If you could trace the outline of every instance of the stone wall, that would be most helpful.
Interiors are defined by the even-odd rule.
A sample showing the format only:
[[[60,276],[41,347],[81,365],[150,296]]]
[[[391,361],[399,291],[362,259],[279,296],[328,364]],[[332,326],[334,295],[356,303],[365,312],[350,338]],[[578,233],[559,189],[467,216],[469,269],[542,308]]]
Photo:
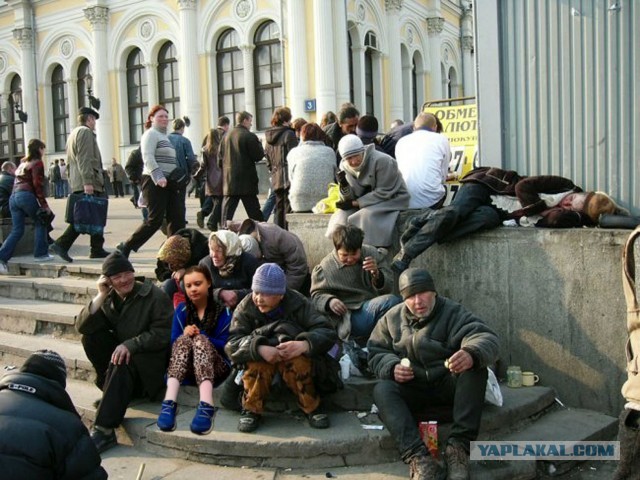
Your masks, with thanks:
[[[625,371],[626,311],[621,278],[621,252],[630,230],[582,229],[558,230],[504,227],[474,235],[446,245],[436,245],[415,260],[412,265],[428,268],[434,276],[439,293],[460,302],[484,319],[496,330],[502,341],[500,375],[511,364],[520,365],[523,370],[532,370],[540,376],[540,384],[555,388],[561,401],[568,406],[593,409],[617,416],[624,403],[619,391],[626,377]],[[306,247],[310,265],[315,265],[332,247],[331,242],[323,236],[329,216],[305,215],[289,215],[290,230],[299,235]]]

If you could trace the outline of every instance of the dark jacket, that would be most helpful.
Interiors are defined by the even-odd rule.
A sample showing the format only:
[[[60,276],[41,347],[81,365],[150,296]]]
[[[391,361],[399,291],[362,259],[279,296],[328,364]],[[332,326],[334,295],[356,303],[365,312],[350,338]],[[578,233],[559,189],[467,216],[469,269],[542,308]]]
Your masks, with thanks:
[[[565,192],[582,192],[582,189],[566,178],[552,175],[544,175],[527,177],[519,175],[516,171],[490,167],[480,167],[473,170],[462,179],[462,183],[473,183],[486,185],[494,194],[514,196],[518,199],[523,208],[517,212],[513,212],[510,216],[514,218],[539,214],[546,211],[542,219],[535,225],[539,227],[568,228],[594,224],[586,214],[559,208],[549,208],[539,194],[553,194]]]
[[[91,316],[90,311],[91,302],[76,316],[76,329],[81,334],[92,334],[104,329],[112,330],[119,341],[126,346],[133,357],[129,366],[137,371],[143,383],[143,393],[153,400],[165,390],[164,376],[169,352],[170,336],[173,314],[172,302],[167,295],[148,280],[136,283],[133,293],[127,297],[119,314],[114,307],[115,292],[111,291],[102,306]]]
[[[307,340],[310,346],[308,356],[312,357],[324,354],[337,342],[337,334],[331,326],[328,318],[316,311],[310,301],[299,293],[288,288],[279,306],[282,310],[282,315],[275,319],[269,317],[258,310],[253,301],[252,295],[245,297],[234,312],[230,329],[228,342],[225,349],[229,356],[235,364],[244,364],[250,361],[264,361],[258,353],[258,347],[262,345],[269,345],[274,346],[282,342],[292,340]]]
[[[213,265],[212,258],[207,254],[198,264],[208,269],[211,273],[214,292],[214,298],[219,300],[220,290],[233,290],[237,295],[239,303],[251,290],[253,276],[259,265],[258,260],[252,255],[243,251],[237,261],[231,276],[222,277],[219,272],[218,268]]]
[[[271,174],[271,186],[273,190],[288,189],[290,185],[288,170],[287,156],[290,151],[297,146],[298,142],[295,132],[292,128],[285,126],[277,126],[266,130],[265,135],[267,145],[265,149],[268,170]]]
[[[205,173],[205,194],[208,196],[223,196],[223,177],[219,154],[220,150],[220,146],[223,138],[226,133],[224,129],[218,126],[214,131],[213,137],[213,152],[209,153],[203,150],[202,160]]]
[[[341,138],[346,135],[342,131],[341,127],[338,122],[335,122],[325,126],[324,131],[326,135],[326,144],[332,148],[336,153],[336,159],[337,157],[336,165],[340,165],[339,164],[342,158],[338,150],[338,145]]]
[[[395,148],[398,141],[403,137],[410,134],[414,131],[413,127],[413,123],[409,123],[397,127],[384,135],[380,143],[380,147],[382,151],[395,158]]]
[[[495,333],[483,321],[456,302],[438,295],[432,312],[425,318],[419,319],[412,315],[403,302],[389,310],[377,323],[368,342],[369,358],[369,366],[379,379],[393,379],[393,369],[405,357],[409,359],[417,380],[435,382],[450,372],[444,365],[444,361],[460,349],[467,351],[474,360],[474,368],[486,367],[497,361],[499,350],[499,340]]]
[[[7,172],[0,172],[0,218],[10,218],[9,199],[12,192],[15,180],[15,176],[10,174]]]
[[[199,264],[200,260],[209,255],[208,238],[198,230],[190,228],[185,228],[176,231],[174,235],[179,235],[189,240],[191,255],[187,263],[183,268],[188,268]],[[157,265],[155,271],[156,277],[160,282],[171,278],[172,272],[167,263],[157,259]]]
[[[60,383],[35,374],[22,372],[5,375],[0,381],[0,465],[4,473],[0,476],[7,478],[36,480],[55,479],[81,480],[107,479],[107,474],[100,464],[101,459],[69,396]]]
[[[255,164],[264,158],[264,150],[260,141],[256,135],[241,125],[237,125],[224,136],[220,149],[220,155],[223,173],[223,195],[231,196],[257,195],[259,182]]]

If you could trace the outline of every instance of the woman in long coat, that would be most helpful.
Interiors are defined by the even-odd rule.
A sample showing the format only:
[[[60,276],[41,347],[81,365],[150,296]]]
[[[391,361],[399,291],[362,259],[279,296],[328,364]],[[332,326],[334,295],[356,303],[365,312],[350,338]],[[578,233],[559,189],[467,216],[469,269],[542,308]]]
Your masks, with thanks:
[[[403,179],[393,158],[375,149],[375,145],[364,146],[361,140],[355,135],[347,135],[340,140],[338,149],[342,158],[338,175],[340,186],[340,200],[337,204],[338,209],[331,217],[326,234],[329,239],[337,225],[351,224],[359,227],[365,232],[364,243],[378,247],[388,247],[392,242],[394,230],[399,211],[408,208],[410,197]]]

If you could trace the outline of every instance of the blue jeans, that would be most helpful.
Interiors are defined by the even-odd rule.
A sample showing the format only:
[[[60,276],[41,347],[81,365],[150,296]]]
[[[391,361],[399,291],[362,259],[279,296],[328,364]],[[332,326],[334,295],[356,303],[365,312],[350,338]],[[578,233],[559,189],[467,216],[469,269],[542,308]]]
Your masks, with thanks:
[[[363,303],[359,309],[351,311],[351,338],[365,337],[368,339],[378,320],[391,308],[401,302],[401,298],[391,294],[386,294],[374,298]]]
[[[270,187],[268,197],[265,202],[262,208],[262,214],[266,223],[271,215],[275,206],[276,202],[276,194],[274,190]]]
[[[29,217],[33,219],[35,227],[34,240],[34,257],[46,256],[48,252],[47,231],[46,226],[36,216],[39,206],[36,196],[32,193],[27,191],[16,191],[10,197],[9,203],[12,219],[12,230],[0,249],[0,260],[5,262],[9,260],[12,256],[16,246],[23,236],[25,227],[25,218]]]

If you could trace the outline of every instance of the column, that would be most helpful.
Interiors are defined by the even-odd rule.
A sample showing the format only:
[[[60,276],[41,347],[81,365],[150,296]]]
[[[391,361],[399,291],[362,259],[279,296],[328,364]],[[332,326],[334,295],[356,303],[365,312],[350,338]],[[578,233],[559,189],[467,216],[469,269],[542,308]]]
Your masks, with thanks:
[[[404,0],[385,0],[385,5],[387,16],[387,24],[389,44],[388,58],[389,80],[388,90],[390,95],[389,102],[389,114],[391,119],[403,118],[403,99],[402,82],[398,80],[398,75],[402,70],[402,64],[401,55],[399,14]],[[405,92],[406,95],[410,95],[410,90]],[[379,123],[384,127],[386,124]]]
[[[179,69],[180,77],[179,81],[181,110],[182,115],[187,115],[192,123],[185,130],[184,136],[190,139],[194,148],[201,144],[204,133],[202,122],[202,104],[200,96],[199,84],[200,80],[199,67],[196,47],[197,43],[197,13],[195,0],[178,0],[180,25],[180,47]]]
[[[115,149],[115,143],[113,135],[113,122],[111,104],[111,95],[109,89],[107,49],[108,45],[107,28],[109,13],[109,9],[101,6],[93,6],[82,10],[92,26],[93,58],[91,65],[93,80],[93,95],[101,100],[100,112],[100,118],[96,124],[97,141],[105,168],[111,166],[111,159],[116,156]]]
[[[28,141],[33,138],[41,138],[39,119],[40,119],[36,78],[36,73],[34,49],[34,34],[32,28],[26,27],[13,30],[13,36],[17,41],[21,49],[21,58],[22,102],[21,109],[28,114],[28,120],[23,126],[24,130],[25,152]]]
[[[463,80],[463,96],[471,96],[475,95],[475,70],[473,64],[473,56],[472,56],[474,45],[473,36],[465,36],[461,38],[462,54]]]
[[[466,6],[463,11],[461,34],[462,62],[463,74],[462,80],[463,90],[463,96],[471,96],[475,95],[475,69],[473,63],[474,40],[473,35],[473,18],[472,7]]]
[[[157,73],[158,63],[149,62],[144,64],[146,70],[148,89],[147,87],[148,95],[148,100],[149,108],[159,103],[158,77]]]
[[[350,53],[349,48],[346,4],[344,0],[333,0],[334,30],[333,34],[334,44],[334,52],[335,64],[342,66],[336,70],[336,103],[334,113],[343,103],[350,102],[350,83],[348,66]]]
[[[242,52],[244,68],[245,92],[245,110],[255,116],[257,113],[255,91],[254,72],[253,55],[254,45],[240,45],[239,47]],[[256,123],[254,119],[252,128],[255,129]],[[234,118],[231,122],[235,122]]]
[[[361,46],[359,47],[353,46],[351,54],[353,59],[353,72],[354,76],[353,80],[354,90],[354,97],[353,102],[360,111],[362,115],[364,115],[366,106],[365,89],[365,65],[364,63],[365,47]]]
[[[290,108],[292,112],[293,118],[304,116],[304,100],[309,98],[309,80],[306,35],[305,10],[305,0],[289,0],[287,3],[287,25],[286,44],[289,55],[290,75],[290,82],[288,83],[290,92]]]
[[[431,81],[430,90],[430,96],[429,100],[436,100],[446,97],[443,93],[441,66],[442,61],[441,54],[441,40],[440,35],[443,29],[444,22],[444,18],[440,17],[429,17],[427,21],[428,32],[430,48],[430,77]]]
[[[315,40],[314,51],[316,62],[315,80],[316,86],[317,111],[319,116],[330,110],[335,110],[336,106],[336,83],[334,63],[334,53],[333,22],[331,8],[331,2],[326,0],[314,0],[313,5],[314,29],[314,36]],[[346,68],[345,64],[342,68]]]

